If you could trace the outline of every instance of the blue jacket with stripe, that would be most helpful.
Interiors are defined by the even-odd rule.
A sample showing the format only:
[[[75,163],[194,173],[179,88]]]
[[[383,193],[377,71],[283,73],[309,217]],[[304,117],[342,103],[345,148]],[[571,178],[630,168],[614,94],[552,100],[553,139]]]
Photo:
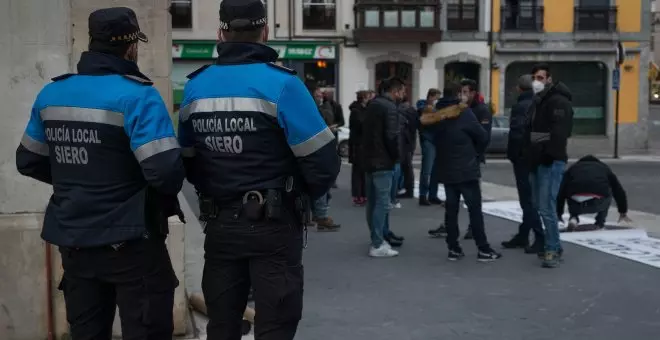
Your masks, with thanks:
[[[182,148],[188,179],[202,195],[212,197],[221,202],[239,199],[248,191],[284,188],[287,177],[292,176],[298,181],[300,188],[312,198],[320,197],[330,189],[339,172],[340,162],[336,149],[337,143],[335,137],[323,120],[313,99],[301,80],[291,70],[274,65],[278,55],[276,51],[262,44],[240,43],[223,43],[218,46],[219,57],[216,64],[204,67],[191,74],[184,90],[184,97],[179,116],[179,142]]]
[[[57,77],[39,93],[32,109],[28,125],[16,153],[17,170],[22,174],[52,185],[54,191],[47,206],[42,234],[44,240],[59,246],[83,248],[114,244],[147,236],[162,226],[170,212],[164,211],[167,206],[179,206],[175,196],[181,188],[185,173],[179,147],[167,109],[161,97],[150,81],[138,71],[136,64],[110,55],[92,52],[84,52],[78,65],[78,73]]]

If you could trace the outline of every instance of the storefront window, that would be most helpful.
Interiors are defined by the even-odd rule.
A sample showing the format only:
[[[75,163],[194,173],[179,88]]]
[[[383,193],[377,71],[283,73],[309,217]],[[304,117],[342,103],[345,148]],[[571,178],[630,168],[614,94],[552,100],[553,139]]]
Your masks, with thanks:
[[[304,30],[336,30],[336,0],[302,0],[303,13],[302,20],[302,25]]]
[[[335,62],[328,61],[324,60],[314,61],[304,62],[304,74],[305,80],[314,81],[319,87],[326,88],[336,88],[335,67]]]
[[[608,83],[608,71],[606,66],[599,62],[549,62],[553,80],[562,82],[571,90],[574,114],[573,121],[573,135],[606,135]],[[517,94],[515,90],[518,78],[522,75],[530,72],[535,62],[516,62],[509,65],[506,70],[505,77],[506,94],[505,101],[505,114],[509,114],[511,106],[516,102]]]

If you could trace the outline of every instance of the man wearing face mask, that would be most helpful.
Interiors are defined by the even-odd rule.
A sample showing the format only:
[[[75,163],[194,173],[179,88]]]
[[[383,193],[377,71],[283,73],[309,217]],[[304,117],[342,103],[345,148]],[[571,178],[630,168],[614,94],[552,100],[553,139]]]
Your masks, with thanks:
[[[64,273],[58,288],[63,292],[72,339],[111,339],[115,310],[119,307],[123,339],[171,339],[173,330],[173,307],[174,291],[178,284],[166,247],[167,217],[180,212],[176,195],[181,189],[185,173],[180,151],[166,105],[150,80],[140,71],[136,62],[139,42],[147,42],[147,36],[141,32],[134,10],[123,7],[99,9],[89,15],[89,51],[83,52],[77,65],[77,73],[58,76],[40,92],[34,104],[25,133],[16,153],[16,164],[20,173],[53,186],[53,194],[46,209],[41,237],[49,243],[59,246]]]
[[[559,266],[563,251],[559,240],[558,218],[556,214],[557,197],[567,160],[567,143],[572,131],[573,110],[571,101],[572,97],[569,89],[562,82],[553,82],[551,73],[547,64],[538,64],[533,67],[532,74],[534,79],[532,87],[536,94],[529,112],[529,132],[525,153],[530,163],[532,192],[533,200],[545,227],[545,250],[543,254],[543,267],[551,268]]]

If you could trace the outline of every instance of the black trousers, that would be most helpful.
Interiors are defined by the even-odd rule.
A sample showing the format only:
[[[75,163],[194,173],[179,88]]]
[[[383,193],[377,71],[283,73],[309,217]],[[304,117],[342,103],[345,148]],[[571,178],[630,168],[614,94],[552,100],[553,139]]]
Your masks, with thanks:
[[[60,248],[64,273],[59,288],[63,293],[65,298],[67,319],[69,323],[72,340],[110,340],[112,336],[112,326],[115,316],[116,306],[119,306],[123,340],[154,340],[171,339],[173,332],[173,309],[174,291],[178,284],[164,240],[160,239],[145,239],[126,242],[116,249],[109,246],[84,249]]]
[[[302,261],[303,235],[301,223],[291,214],[280,221],[252,222],[234,212],[221,213],[219,218],[208,223],[205,229],[205,263],[202,282],[202,288],[208,312],[209,320],[207,327],[208,340],[240,340],[242,315],[246,306],[250,287],[254,288],[255,316],[255,340],[293,340],[302,315],[303,299],[303,268]]]
[[[479,179],[462,183],[448,184],[444,184],[446,196],[445,207],[445,225],[447,229],[447,233],[446,242],[449,248],[459,247],[458,239],[459,235],[458,216],[460,208],[460,198],[462,195],[467,206],[470,221],[468,226],[472,231],[474,240],[477,246],[481,250],[488,250],[490,247],[488,243],[485,231],[483,214],[482,209],[482,197]]]
[[[365,184],[365,173],[360,164],[357,163],[352,164],[351,181],[351,197],[366,197]]]
[[[412,195],[414,190],[414,180],[415,182],[413,165],[412,161],[413,161],[413,152],[408,152],[402,156],[401,166],[402,174],[404,182],[404,187],[407,195]]]

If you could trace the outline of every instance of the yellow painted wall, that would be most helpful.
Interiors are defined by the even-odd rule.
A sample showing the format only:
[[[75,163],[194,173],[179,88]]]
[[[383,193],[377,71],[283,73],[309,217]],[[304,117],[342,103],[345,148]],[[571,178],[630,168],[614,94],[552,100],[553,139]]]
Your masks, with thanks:
[[[575,1],[573,0],[547,0],[543,2],[544,8],[544,20],[545,32],[572,32],[574,24],[573,22]],[[619,0],[622,1],[629,1],[627,0]]]
[[[641,30],[642,1],[649,1],[647,0],[616,0],[617,10],[617,27],[619,32],[640,32]]]
[[[493,69],[491,75],[491,88],[490,86],[491,91],[490,95],[492,108],[494,106],[496,113],[503,114],[500,112],[496,112],[499,110],[500,90],[500,77],[501,73],[499,69]]]
[[[636,123],[638,120],[639,100],[640,82],[639,84],[640,74],[640,54],[635,54],[629,56],[621,67],[620,101],[619,119],[620,123]],[[626,67],[632,67],[631,71],[626,71]]]
[[[501,18],[501,0],[492,0],[492,10],[493,8],[491,15],[492,28],[492,32],[499,32],[500,30]]]

